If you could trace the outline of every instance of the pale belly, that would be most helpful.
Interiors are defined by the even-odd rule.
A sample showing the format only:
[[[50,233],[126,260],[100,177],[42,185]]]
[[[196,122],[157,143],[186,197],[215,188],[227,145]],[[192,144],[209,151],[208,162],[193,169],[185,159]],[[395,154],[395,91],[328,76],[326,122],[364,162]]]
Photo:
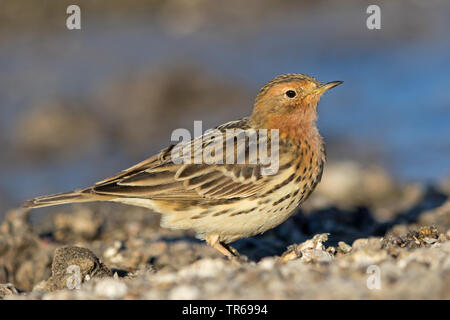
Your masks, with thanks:
[[[292,177],[289,182],[267,194],[259,194],[253,197],[228,201],[222,204],[214,203],[188,208],[183,207],[175,211],[168,201],[159,201],[150,199],[118,198],[112,201],[149,208],[162,214],[161,227],[172,229],[190,229],[195,231],[198,238],[203,239],[208,235],[217,235],[220,242],[228,243],[243,238],[260,234],[277,226],[294,214],[301,203],[307,199],[321,179],[323,163],[313,168],[310,161],[301,163],[296,169],[285,170],[285,177]]]
[[[237,200],[232,204],[222,206],[215,206],[213,211],[204,214],[199,210],[191,214],[183,213],[169,213],[162,216],[161,226],[168,228],[181,229],[191,229],[196,231],[198,238],[204,239],[207,234],[214,234],[219,236],[219,241],[227,243],[235,241],[242,238],[260,234],[277,226],[282,223],[295,213],[300,204],[309,196],[314,189],[317,183],[312,182],[308,183],[304,181],[297,181],[294,178],[293,181],[274,192],[263,197],[259,197]],[[194,219],[191,217],[200,217]]]

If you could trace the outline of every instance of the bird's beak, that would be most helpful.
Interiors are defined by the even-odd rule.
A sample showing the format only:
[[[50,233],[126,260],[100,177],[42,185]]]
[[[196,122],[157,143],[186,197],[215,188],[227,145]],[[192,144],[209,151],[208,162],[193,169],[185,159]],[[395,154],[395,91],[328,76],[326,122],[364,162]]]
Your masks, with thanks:
[[[322,94],[330,89],[335,87],[343,83],[343,81],[332,81],[334,82],[329,82],[321,85],[317,88],[311,91],[308,95],[312,95],[310,94],[317,95],[322,95]]]

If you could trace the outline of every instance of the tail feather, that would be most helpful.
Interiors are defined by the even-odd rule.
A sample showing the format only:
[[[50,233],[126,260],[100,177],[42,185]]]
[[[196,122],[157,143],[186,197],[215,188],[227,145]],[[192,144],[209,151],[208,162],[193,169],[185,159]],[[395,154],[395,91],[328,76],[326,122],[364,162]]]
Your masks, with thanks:
[[[28,208],[37,208],[58,205],[63,204],[85,202],[89,202],[103,200],[95,194],[90,193],[90,189],[84,189],[63,193],[38,197],[27,201],[23,205],[23,207]]]

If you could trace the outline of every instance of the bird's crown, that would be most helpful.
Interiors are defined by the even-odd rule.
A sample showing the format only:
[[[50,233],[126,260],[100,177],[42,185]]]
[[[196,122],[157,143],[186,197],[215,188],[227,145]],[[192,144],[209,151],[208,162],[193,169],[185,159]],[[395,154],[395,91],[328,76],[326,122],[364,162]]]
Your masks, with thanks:
[[[256,97],[255,102],[256,104],[267,92],[267,91],[275,85],[294,81],[308,80],[315,83],[318,85],[321,83],[313,77],[305,74],[297,73],[289,73],[287,74],[280,75],[274,78],[263,86],[259,91]]]

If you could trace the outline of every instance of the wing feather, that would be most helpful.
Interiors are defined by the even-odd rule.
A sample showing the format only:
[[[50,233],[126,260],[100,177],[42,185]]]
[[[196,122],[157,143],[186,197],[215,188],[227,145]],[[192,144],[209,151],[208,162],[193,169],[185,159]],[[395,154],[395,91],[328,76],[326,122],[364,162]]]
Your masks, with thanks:
[[[172,161],[170,152],[174,146],[165,149],[159,154],[144,161],[110,178],[97,183],[93,188],[94,193],[116,195],[120,197],[133,197],[168,200],[173,199],[196,200],[210,200],[240,198],[253,196],[262,190],[278,183],[277,175],[271,176],[261,176],[262,165],[249,163],[249,145],[245,144],[245,164],[177,164]],[[247,118],[237,121],[231,122],[216,128],[225,135],[225,130],[231,128],[250,128]],[[227,143],[226,138],[218,142],[225,148]],[[197,140],[192,140],[185,145],[192,146]]]

